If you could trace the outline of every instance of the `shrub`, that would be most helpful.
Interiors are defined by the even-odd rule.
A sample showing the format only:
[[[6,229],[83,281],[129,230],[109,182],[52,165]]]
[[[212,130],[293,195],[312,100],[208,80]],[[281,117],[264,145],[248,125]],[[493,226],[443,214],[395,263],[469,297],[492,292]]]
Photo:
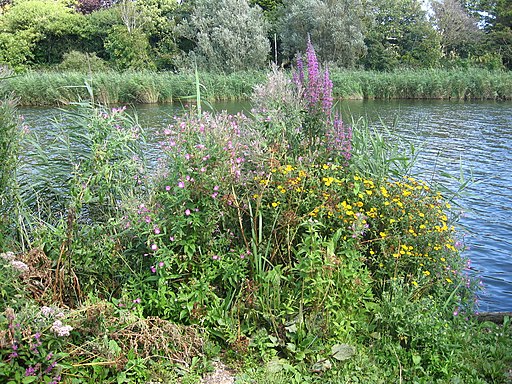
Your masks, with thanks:
[[[107,64],[103,59],[99,58],[93,53],[87,53],[76,51],[72,51],[64,54],[62,62],[58,66],[58,70],[64,70],[81,72],[85,73],[94,72],[99,72],[107,70]]]

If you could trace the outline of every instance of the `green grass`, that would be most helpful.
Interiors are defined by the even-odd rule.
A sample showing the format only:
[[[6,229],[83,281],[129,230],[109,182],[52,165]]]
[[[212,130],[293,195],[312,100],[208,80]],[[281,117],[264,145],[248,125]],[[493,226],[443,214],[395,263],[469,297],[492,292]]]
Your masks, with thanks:
[[[133,103],[168,103],[188,99],[195,99],[196,90],[194,74],[163,72],[159,73],[151,72],[104,72],[88,74],[73,72],[27,72],[6,80],[0,95],[2,97],[12,92],[19,98],[20,105],[62,105],[79,100],[87,99],[89,95],[85,85],[90,85],[94,91],[96,102],[104,104]],[[333,93],[336,98],[343,99],[435,99],[458,100],[512,100],[512,73],[504,71],[491,71],[480,69],[458,70],[436,70],[403,70],[391,72],[353,71],[332,71],[331,76],[334,86]],[[198,74],[203,87],[201,97],[209,101],[244,100],[251,94],[254,86],[263,82],[266,76],[266,72],[242,72],[224,75],[207,73]]]

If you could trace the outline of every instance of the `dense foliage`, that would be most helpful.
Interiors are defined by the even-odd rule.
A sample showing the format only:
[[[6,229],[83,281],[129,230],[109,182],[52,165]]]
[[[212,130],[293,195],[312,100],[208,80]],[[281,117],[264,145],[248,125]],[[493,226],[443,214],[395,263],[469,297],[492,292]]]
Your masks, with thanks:
[[[478,66],[490,69],[512,68],[512,32],[510,2],[505,0],[462,2],[458,0],[434,0],[426,3],[419,0],[390,1],[376,0],[329,0],[271,1],[225,0],[216,2],[163,0],[110,1],[86,0],[71,2],[64,0],[18,0],[2,2],[0,6],[0,63],[18,71],[34,68],[54,67],[64,59],[64,55],[75,50],[107,60],[112,69],[129,69],[188,70],[197,65],[200,69],[228,72],[265,67],[271,60],[287,66],[292,63],[296,54],[305,50],[304,42],[309,34],[323,61],[333,63],[342,68],[362,68],[380,70],[403,68],[465,67]]]
[[[12,158],[20,145],[24,154],[21,164],[2,163],[1,176],[18,172],[18,177],[3,185],[1,207],[15,208],[20,221],[4,230],[0,250],[0,380],[7,383],[91,383],[197,382],[212,358],[221,358],[239,370],[239,382],[294,383],[353,382],[424,382],[507,383],[511,361],[511,323],[508,317],[501,326],[490,323],[478,324],[474,318],[475,282],[462,255],[463,247],[453,226],[458,215],[436,187],[407,176],[412,163],[363,123],[348,126],[333,109],[332,82],[327,68],[320,65],[310,40],[304,57],[298,58],[292,80],[276,67],[254,91],[252,116],[202,113],[198,107],[178,117],[158,134],[158,144],[146,145],[144,131],[122,108],[107,109],[79,104],[44,142],[27,129],[23,140],[11,129],[0,132],[15,143],[2,151]],[[10,128],[18,125],[7,112],[1,118]],[[9,192],[18,190],[16,199]]]

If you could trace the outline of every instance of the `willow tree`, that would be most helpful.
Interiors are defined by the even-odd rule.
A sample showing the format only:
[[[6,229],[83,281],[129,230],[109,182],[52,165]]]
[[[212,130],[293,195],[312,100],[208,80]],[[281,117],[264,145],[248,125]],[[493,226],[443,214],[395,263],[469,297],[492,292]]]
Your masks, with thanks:
[[[281,49],[284,56],[290,59],[298,52],[305,52],[309,34],[312,43],[315,47],[316,52],[321,61],[331,63],[343,67],[353,67],[366,50],[364,42],[363,6],[360,0],[284,0],[280,10],[277,26],[281,43]]]
[[[206,0],[196,0],[189,17],[181,24],[179,29],[184,37],[190,40],[193,48],[188,54],[188,59],[195,61],[199,68],[219,72],[233,72],[242,70],[263,68],[267,63],[270,46],[267,36],[267,29],[261,8],[257,6],[250,6],[247,0],[221,0],[213,2]]]

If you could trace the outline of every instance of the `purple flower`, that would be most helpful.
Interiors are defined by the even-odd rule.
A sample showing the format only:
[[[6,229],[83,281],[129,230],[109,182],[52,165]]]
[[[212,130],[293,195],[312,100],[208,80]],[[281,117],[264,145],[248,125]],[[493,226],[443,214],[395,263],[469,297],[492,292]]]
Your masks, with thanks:
[[[30,366],[26,369],[25,374],[25,376],[34,376],[35,374],[35,368],[31,366]]]
[[[331,114],[332,106],[333,102],[332,91],[333,85],[331,80],[330,80],[328,68],[326,66],[324,74],[323,90],[322,101],[322,109],[325,114],[329,117]]]
[[[179,181],[178,186],[180,188],[185,188],[185,185],[183,181]]]

